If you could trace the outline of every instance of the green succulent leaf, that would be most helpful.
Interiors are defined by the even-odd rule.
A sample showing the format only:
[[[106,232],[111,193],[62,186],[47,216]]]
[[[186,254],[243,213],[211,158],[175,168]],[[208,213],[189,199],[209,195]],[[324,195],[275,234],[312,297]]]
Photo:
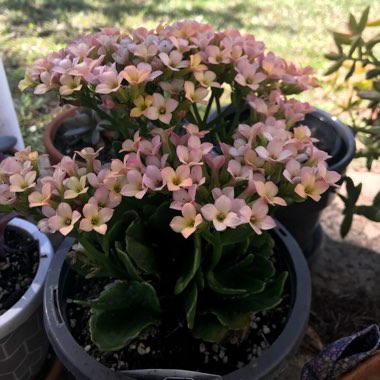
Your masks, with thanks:
[[[221,341],[228,331],[228,330],[214,315],[210,314],[204,315],[198,315],[195,321],[192,333],[195,338],[201,339],[208,342],[216,343]]]
[[[138,336],[144,330],[148,327],[159,323],[160,307],[154,288],[147,283],[135,282],[117,282],[103,291],[97,300],[92,303],[90,322],[90,332],[92,340],[101,351],[112,351],[120,349],[126,346],[130,340]]]
[[[236,330],[242,330],[246,328],[250,324],[252,316],[251,312],[242,313],[234,312],[224,309],[213,309],[209,311],[216,316],[220,323],[229,329]]]
[[[141,224],[135,223],[131,223],[127,230],[126,239],[126,250],[129,256],[133,261],[140,271],[147,274],[152,274],[159,275],[157,258],[155,253],[153,249],[147,244],[143,241],[144,235],[144,230]]]
[[[103,243],[104,251],[109,252],[111,247],[118,241],[123,241],[124,239],[126,229],[132,222],[138,218],[138,214],[134,211],[126,211],[122,215],[118,215],[114,219],[115,221],[113,225],[112,225],[104,236]]]
[[[184,306],[186,314],[187,325],[190,330],[193,329],[196,312],[197,303],[198,299],[198,289],[196,284],[197,283],[193,281],[185,290],[183,293],[184,301]]]
[[[376,69],[369,70],[366,74],[366,79],[370,79],[375,78],[375,77],[380,75],[380,68],[376,68]]]
[[[280,303],[284,287],[288,274],[287,272],[282,272],[276,279],[267,284],[265,288],[262,292],[255,294],[249,294],[245,296],[230,298],[228,299],[229,308],[238,311],[242,313],[249,312],[255,312],[272,308]],[[222,305],[225,301],[221,301]]]
[[[242,225],[234,229],[230,228],[229,228],[224,231],[220,234],[220,243],[224,246],[226,245],[230,245],[243,242],[247,239],[247,234],[249,233],[253,234],[253,232],[251,228],[246,225]]]
[[[324,55],[325,58],[329,60],[337,61],[343,58],[342,54],[341,53],[331,52],[332,53],[328,53]]]
[[[380,43],[380,35],[376,35],[376,36],[369,40],[366,44],[367,50],[372,50],[375,45],[379,43]]]
[[[181,293],[187,286],[194,277],[197,272],[201,262],[201,255],[202,251],[201,244],[201,238],[196,232],[194,235],[194,249],[191,255],[188,255],[184,260],[184,262],[180,277],[178,279],[175,286],[174,292],[176,295]]]
[[[138,274],[136,269],[128,254],[124,251],[121,243],[117,242],[115,247],[117,256],[124,268],[125,278],[125,279],[135,281],[143,281],[143,278]]]
[[[351,12],[349,15],[349,24],[350,30],[354,33],[356,33],[358,29],[358,25],[356,20],[353,14]]]
[[[337,46],[346,45],[350,45],[352,36],[349,34],[332,31],[333,37]]]

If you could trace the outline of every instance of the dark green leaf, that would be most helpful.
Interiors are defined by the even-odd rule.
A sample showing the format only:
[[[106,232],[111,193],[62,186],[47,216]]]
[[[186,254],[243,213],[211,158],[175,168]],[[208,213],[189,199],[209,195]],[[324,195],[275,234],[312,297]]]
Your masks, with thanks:
[[[143,281],[142,277],[138,274],[136,269],[129,256],[126,252],[124,252],[122,248],[122,244],[118,241],[116,244],[116,253],[118,258],[123,266],[124,277],[129,280],[139,281]]]
[[[379,81],[375,81],[375,80],[371,83],[373,83],[373,86],[376,91],[380,94],[380,83]]]
[[[214,342],[212,343],[220,342],[226,334],[228,330],[225,326],[222,325],[214,315],[209,314],[207,315],[197,316],[193,328],[192,333],[195,338],[201,339],[208,342]]]
[[[246,296],[239,297],[233,298],[228,299],[229,308],[237,311],[242,313],[247,312],[255,312],[272,308],[279,304],[281,302],[281,298],[286,280],[288,275],[287,272],[282,272],[277,278],[267,285],[263,291],[257,294],[250,294]]]
[[[340,233],[342,237],[345,237],[349,231],[351,227],[353,218],[353,214],[352,211],[345,210],[345,215],[342,223],[340,229]]]
[[[360,35],[356,37],[355,37],[352,42],[348,55],[349,58],[352,58],[352,56],[355,51],[360,45],[362,41],[362,39]]]
[[[332,53],[328,53],[323,56],[326,58],[326,59],[335,61],[339,60],[343,58],[342,54],[340,53],[330,52]]]
[[[115,219],[115,223],[112,225],[104,236],[103,242],[103,246],[106,252],[109,252],[111,247],[118,241],[124,241],[125,233],[127,228],[139,215],[134,211],[126,211],[122,215]]]
[[[371,39],[368,41],[367,41],[366,45],[368,50],[372,50],[375,45],[379,43],[380,43],[380,35],[377,35]]]
[[[358,29],[358,25],[354,16],[352,13],[350,13],[349,18],[349,25],[350,29],[354,34],[356,33]]]
[[[332,31],[333,37],[337,45],[350,45],[352,36],[349,34]]]
[[[359,215],[361,215],[372,221],[376,222],[380,222],[380,207],[378,206],[367,206],[361,205],[363,206],[359,206],[355,207],[354,212]]]
[[[378,206],[380,206],[380,190],[376,195],[373,201],[373,205]]]
[[[184,292],[183,293],[184,300],[184,304],[186,315],[187,325],[190,330],[193,328],[195,316],[196,314],[196,309],[198,297],[198,290],[196,282],[192,282],[192,284],[186,288]]]
[[[380,93],[376,91],[358,91],[357,93],[359,97],[369,100],[380,101]]]
[[[198,270],[201,262],[201,238],[196,232],[194,235],[194,249],[191,255],[188,255],[184,260],[184,264],[182,269],[181,274],[176,283],[174,293],[179,294],[184,290],[193,278]]]
[[[247,235],[252,234],[253,234],[252,230],[246,225],[242,225],[234,229],[230,228],[229,228],[224,231],[220,234],[220,241],[223,246],[225,245],[229,245],[239,243],[244,241],[247,239]]]
[[[380,75],[380,69],[371,69],[373,70],[369,70],[366,74],[366,79],[371,79],[379,75]]]
[[[358,27],[357,32],[360,33],[364,30],[367,24],[368,20],[369,13],[370,7],[368,6],[363,12],[358,24]]]
[[[347,73],[345,77],[345,81],[347,81],[353,74],[355,70],[356,62],[354,61],[351,67]]]
[[[234,288],[232,284],[224,284],[220,281],[216,277],[214,272],[210,271],[207,275],[206,280],[207,278],[207,283],[211,290],[212,290],[217,293],[225,295],[237,295],[246,294],[248,290],[243,287],[239,288],[235,287]],[[263,285],[262,288],[264,287]]]
[[[232,312],[230,310],[222,309],[213,309],[209,311],[215,315],[218,319],[226,328],[234,330],[242,330],[246,328],[250,324],[252,316],[251,312],[242,313]]]
[[[132,223],[129,227],[127,231],[126,238],[126,251],[129,256],[133,260],[134,264],[138,267],[141,272],[148,274],[154,274],[159,275],[158,270],[158,266],[156,254],[149,244],[142,240],[138,240],[129,234],[142,237],[145,237],[140,235],[143,231],[142,226],[134,223]]]
[[[120,349],[126,346],[130,340],[138,336],[143,330],[152,325],[158,324],[159,320],[160,308],[159,301],[153,288],[147,283],[129,282],[131,283],[119,282],[107,289],[99,296],[97,307],[91,309],[92,314],[90,318],[90,329],[91,339],[101,351],[112,351]],[[114,302],[117,307],[111,307]]]
[[[337,61],[332,65],[330,67],[324,74],[325,75],[329,75],[333,73],[339,69],[342,65],[344,61],[344,59],[341,59]]]

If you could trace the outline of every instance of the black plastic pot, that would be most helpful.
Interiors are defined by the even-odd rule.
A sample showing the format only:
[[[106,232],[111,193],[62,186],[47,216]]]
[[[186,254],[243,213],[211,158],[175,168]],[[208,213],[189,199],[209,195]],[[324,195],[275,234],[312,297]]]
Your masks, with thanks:
[[[323,210],[331,201],[334,195],[334,191],[331,187],[328,191],[323,194],[319,202],[308,199],[304,202],[300,203],[296,203],[286,207],[282,207],[277,209],[275,216],[289,231],[297,241],[308,260],[310,261],[314,258],[321,247],[323,242],[323,230],[320,224],[320,217]],[[320,149],[324,150],[332,157],[327,160],[328,169],[335,171],[342,175],[344,174],[348,165],[354,157],[355,151],[355,139],[351,129],[337,118],[321,110],[316,110],[315,112],[308,114],[302,124],[309,126],[312,132],[313,136],[319,139],[321,143]]]
[[[55,256],[47,277],[44,296],[44,322],[49,339],[57,355],[67,369],[78,379],[83,380],[130,379],[162,380],[166,379],[187,380],[209,380],[214,379],[237,380],[273,380],[286,368],[287,362],[298,346],[306,329],[309,315],[311,299],[311,286],[310,275],[306,261],[299,247],[293,238],[282,226],[278,226],[273,232],[279,254],[279,259],[283,261],[289,273],[289,287],[291,291],[291,305],[287,323],[277,340],[263,353],[261,357],[242,368],[224,376],[187,371],[176,369],[170,370],[166,369],[136,370],[120,372],[114,372],[104,366],[88,355],[85,351],[75,340],[67,327],[66,302],[66,295],[68,291],[73,273],[65,261],[65,257],[73,242],[71,239],[64,241]]]

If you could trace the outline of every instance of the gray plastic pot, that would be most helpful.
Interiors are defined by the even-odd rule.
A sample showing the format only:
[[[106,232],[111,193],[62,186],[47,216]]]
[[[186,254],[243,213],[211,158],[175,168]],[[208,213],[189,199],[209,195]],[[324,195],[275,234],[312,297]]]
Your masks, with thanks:
[[[49,345],[47,337],[44,330],[42,311],[42,303],[43,287],[49,266],[52,260],[54,252],[51,244],[48,238],[38,230],[36,226],[29,222],[15,217],[9,224],[11,226],[30,234],[33,239],[37,240],[39,246],[40,258],[38,269],[36,274],[30,286],[21,298],[13,306],[0,316],[0,380],[28,380],[34,378],[44,363]]]
[[[277,340],[265,351],[259,359],[253,361],[246,366],[224,376],[172,369],[155,369],[114,372],[104,366],[87,354],[81,346],[77,343],[67,327],[67,318],[65,310],[66,296],[70,283],[70,279],[73,274],[65,261],[65,257],[73,242],[71,239],[63,242],[56,255],[48,274],[44,296],[44,321],[49,339],[57,355],[67,369],[78,379],[82,380],[131,379],[162,380],[166,379],[187,380],[209,380],[214,379],[237,380],[273,380],[281,373],[303,337],[308,321],[311,299],[311,286],[310,275],[306,261],[298,245],[291,236],[281,225],[272,231],[282,260],[289,273],[291,296],[291,306],[286,325]]]

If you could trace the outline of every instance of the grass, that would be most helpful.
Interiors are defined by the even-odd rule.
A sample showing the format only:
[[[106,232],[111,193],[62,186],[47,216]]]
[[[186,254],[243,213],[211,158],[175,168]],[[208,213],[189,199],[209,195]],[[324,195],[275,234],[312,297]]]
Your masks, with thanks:
[[[26,144],[43,152],[41,134],[46,125],[57,110],[57,100],[48,96],[40,97],[29,92],[21,93],[17,86],[23,75],[26,67],[36,59],[51,51],[64,47],[66,42],[76,34],[92,32],[103,26],[132,27],[142,26],[153,27],[159,22],[167,22],[187,18],[210,23],[218,29],[233,27],[245,32],[253,33],[257,39],[265,42],[268,49],[287,59],[303,65],[310,65],[315,68],[320,77],[329,64],[323,57],[324,53],[332,49],[333,45],[328,29],[344,29],[349,12],[359,15],[370,2],[363,0],[317,0],[310,2],[299,0],[282,0],[257,2],[253,0],[230,0],[226,2],[218,0],[163,0],[159,1],[147,0],[123,1],[109,0],[0,0],[0,47],[16,109]],[[380,4],[372,4],[370,16],[374,17],[380,13]],[[322,100],[316,99],[314,104],[321,106]]]

